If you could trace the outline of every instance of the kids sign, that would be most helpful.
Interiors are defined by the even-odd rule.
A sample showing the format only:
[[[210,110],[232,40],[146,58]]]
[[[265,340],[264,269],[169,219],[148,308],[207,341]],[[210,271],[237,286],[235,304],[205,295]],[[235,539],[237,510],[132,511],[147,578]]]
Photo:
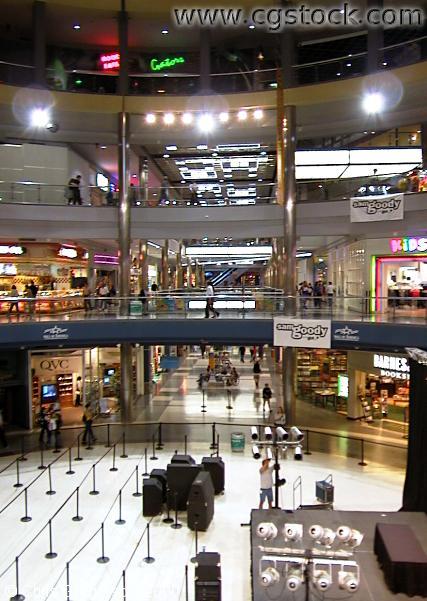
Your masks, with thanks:
[[[163,59],[153,58],[150,62],[150,67],[151,71],[156,72],[162,71],[166,69],[169,69],[181,64],[185,63],[184,57],[180,56],[176,56],[174,57],[167,57]]]
[[[390,247],[393,254],[404,253],[408,253],[427,252],[427,237],[406,237],[404,238],[396,238],[390,239]]]

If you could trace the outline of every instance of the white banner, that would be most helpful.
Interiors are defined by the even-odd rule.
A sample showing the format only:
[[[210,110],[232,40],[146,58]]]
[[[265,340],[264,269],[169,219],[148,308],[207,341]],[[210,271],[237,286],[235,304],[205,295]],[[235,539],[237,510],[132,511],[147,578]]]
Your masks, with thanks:
[[[284,347],[321,348],[331,348],[331,320],[304,319],[281,317],[274,317],[274,345]]]
[[[392,220],[403,220],[404,216],[404,194],[396,194],[394,195],[386,195],[359,197],[354,197],[350,199],[350,219],[352,223]]]

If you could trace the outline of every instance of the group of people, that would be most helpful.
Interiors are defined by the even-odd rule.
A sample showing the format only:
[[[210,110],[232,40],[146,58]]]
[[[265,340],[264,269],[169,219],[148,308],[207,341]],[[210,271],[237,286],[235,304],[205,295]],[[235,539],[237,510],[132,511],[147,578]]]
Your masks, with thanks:
[[[250,347],[250,360],[251,362],[255,362],[257,357],[257,351],[258,353],[259,360],[262,360],[264,356],[264,345],[260,344],[262,345],[254,345]],[[245,362],[246,349],[247,348],[243,345],[239,347],[240,362],[243,363]]]
[[[333,299],[335,292],[332,282],[330,281],[325,285],[319,280],[312,284],[305,281],[301,282],[298,287],[298,292],[301,298],[302,306],[305,310],[307,307],[309,299],[313,299],[313,304],[314,308],[320,308],[324,300],[327,299],[328,307],[332,307]]]
[[[55,449],[60,448],[60,435],[62,424],[62,420],[59,402],[55,402],[52,407],[41,406],[40,412],[38,418],[40,428],[39,441],[41,445],[45,444],[48,448],[50,446],[53,439]]]
[[[28,314],[33,314],[35,310],[35,301],[38,292],[38,288],[32,279],[29,284],[25,284],[23,294],[23,298],[26,299],[24,307],[24,312]],[[19,293],[15,284],[11,286],[10,294],[11,300],[8,313],[10,315],[15,311],[18,316],[20,313],[19,304],[20,298]]]
[[[92,293],[87,283],[83,286],[84,308],[86,313],[94,309],[101,311],[107,311],[113,304],[113,300],[111,300],[117,296],[117,291],[113,283],[107,278],[101,278],[96,287],[95,291]],[[94,295],[98,299],[93,300]]]

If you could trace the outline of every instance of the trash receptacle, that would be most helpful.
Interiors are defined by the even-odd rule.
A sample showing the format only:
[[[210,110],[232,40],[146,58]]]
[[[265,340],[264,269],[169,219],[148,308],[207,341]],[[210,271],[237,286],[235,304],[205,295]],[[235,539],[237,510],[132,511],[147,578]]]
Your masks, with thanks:
[[[245,446],[245,435],[241,432],[235,432],[231,433],[231,451],[234,452],[244,452]]]
[[[141,316],[142,314],[142,305],[141,301],[137,300],[132,300],[130,303],[130,315],[135,316]]]

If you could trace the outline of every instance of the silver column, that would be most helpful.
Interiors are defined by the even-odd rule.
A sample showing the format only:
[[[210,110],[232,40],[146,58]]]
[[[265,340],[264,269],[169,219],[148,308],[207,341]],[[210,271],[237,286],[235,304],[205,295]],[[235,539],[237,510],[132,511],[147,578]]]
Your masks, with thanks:
[[[126,11],[126,4],[125,0],[121,0],[121,9],[118,13],[118,32],[119,42],[120,62],[120,66],[118,82],[118,93],[122,96],[129,94],[129,86],[128,41],[128,15]]]
[[[131,264],[130,247],[131,243],[130,236],[130,206],[128,190],[129,184],[129,114],[124,112],[119,113],[118,126],[119,148],[118,158],[119,184],[119,251],[120,255],[119,262],[119,296],[128,298],[130,293],[130,274]],[[120,315],[128,315],[129,309],[129,304],[127,300],[120,302]]]
[[[285,297],[289,297],[285,301],[285,316],[296,316],[296,252],[297,248],[296,227],[296,189],[295,166],[296,138],[296,106],[286,105],[284,112],[283,128],[284,150],[284,205],[283,274],[283,288]],[[296,424],[296,348],[285,347],[283,351],[282,371],[284,407],[287,424]]]
[[[94,259],[95,254],[93,249],[88,249],[88,255],[87,278],[87,283],[92,297],[95,293],[96,285],[96,273]]]
[[[132,421],[133,397],[132,366],[132,343],[122,343],[120,346],[120,361],[121,367],[120,390],[120,395],[121,417],[123,421]]]
[[[32,14],[33,44],[34,77],[34,83],[42,86],[46,85],[46,2],[38,0],[33,1]]]

